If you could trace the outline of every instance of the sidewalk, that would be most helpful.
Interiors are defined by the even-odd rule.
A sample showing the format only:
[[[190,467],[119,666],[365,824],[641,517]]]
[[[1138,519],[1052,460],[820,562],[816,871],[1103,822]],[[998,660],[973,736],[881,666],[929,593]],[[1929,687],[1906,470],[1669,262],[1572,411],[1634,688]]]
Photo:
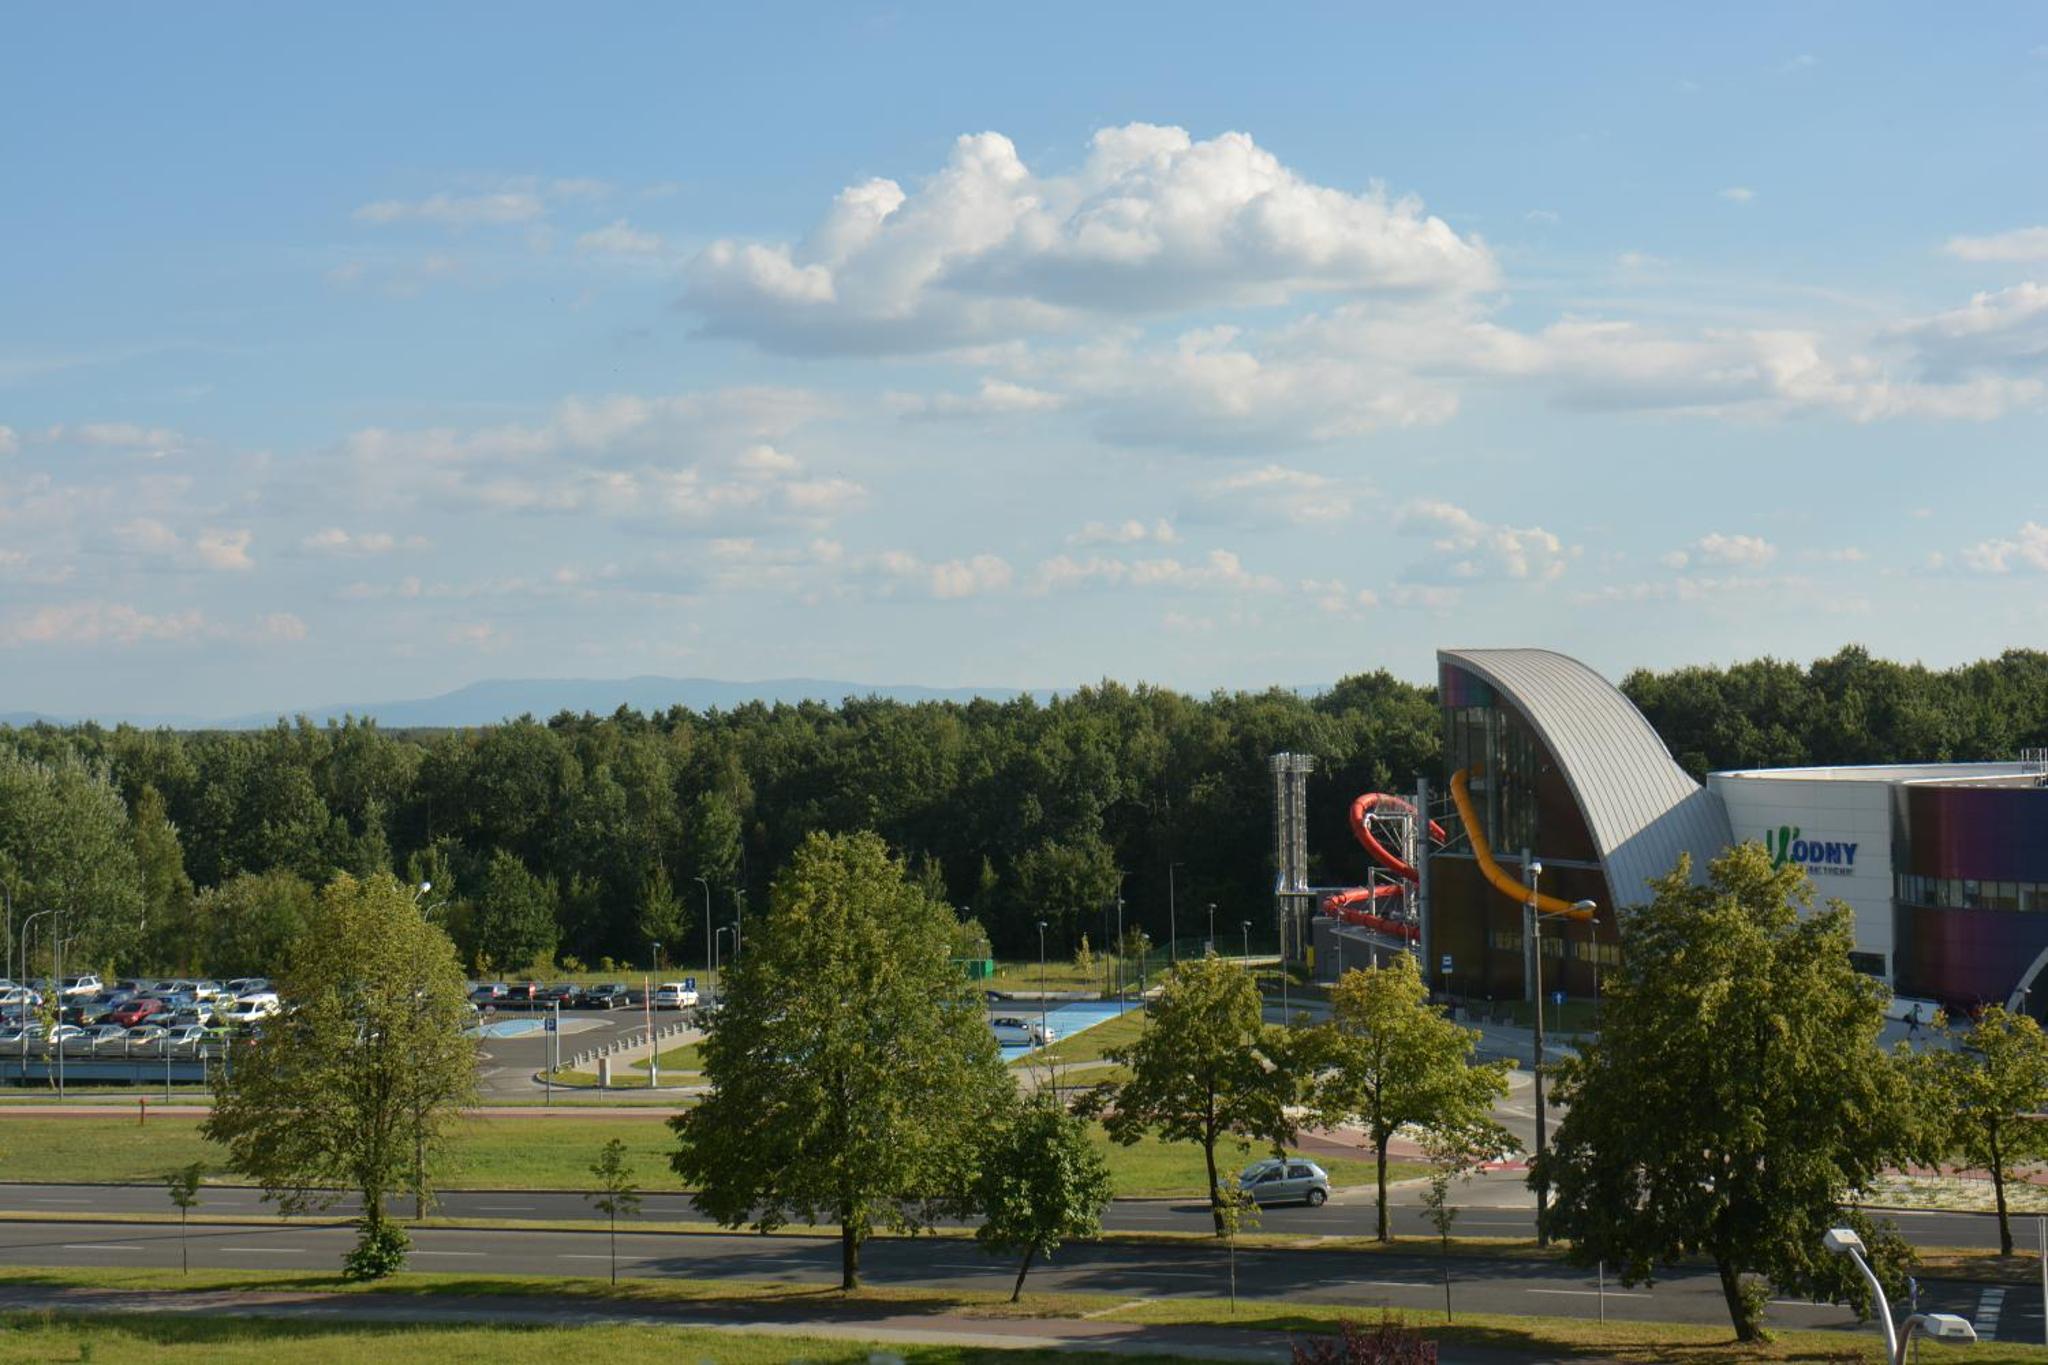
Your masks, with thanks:
[[[1005,1318],[837,1301],[827,1295],[805,1305],[776,1302],[742,1305],[608,1302],[572,1297],[417,1296],[371,1292],[339,1294],[257,1291],[155,1291],[11,1287],[0,1288],[0,1311],[60,1312],[72,1314],[167,1313],[309,1321],[359,1321],[565,1327],[582,1325],[671,1326],[754,1334],[944,1346],[975,1350],[1044,1350],[1100,1353],[1119,1356],[1265,1362],[1290,1360],[1292,1336],[1270,1330],[1134,1324],[1086,1318]],[[1443,1365],[1535,1365],[1567,1358],[1453,1346],[1440,1356]]]

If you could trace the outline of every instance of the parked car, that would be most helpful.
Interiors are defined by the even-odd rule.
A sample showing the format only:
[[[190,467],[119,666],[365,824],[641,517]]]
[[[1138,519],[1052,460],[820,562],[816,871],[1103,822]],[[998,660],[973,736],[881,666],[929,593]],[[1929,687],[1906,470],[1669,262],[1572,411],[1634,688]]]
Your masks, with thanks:
[[[0,1048],[13,1048],[18,1049],[34,1034],[35,1030],[17,1025],[0,1026]]]
[[[1270,1158],[1246,1168],[1239,1178],[1239,1188],[1260,1205],[1300,1202],[1314,1208],[1325,1203],[1329,1195],[1329,1176],[1319,1165],[1304,1158],[1291,1157],[1286,1159]]]
[[[531,1008],[535,1003],[538,991],[541,989],[538,983],[527,982],[504,984],[504,991],[497,1001],[502,1007],[521,1008]]]
[[[579,988],[572,983],[557,983],[538,987],[533,1000],[538,1008],[547,1008],[558,1004],[565,1008],[570,1006],[579,993]]]
[[[51,1027],[45,1037],[45,1042],[51,1046],[62,1047],[83,1036],[86,1031],[75,1025],[59,1023]]]
[[[129,1028],[126,1032],[129,1048],[132,1053],[154,1048],[165,1037],[166,1029],[153,1024],[145,1024]]]
[[[153,996],[140,996],[123,1003],[108,1015],[108,1022],[131,1028],[155,1016],[170,1013],[165,1002]]]
[[[160,1053],[192,1050],[210,1041],[208,1030],[196,1025],[184,1025],[158,1031],[154,1041],[155,1049]]]
[[[510,989],[503,983],[482,983],[475,986],[468,995],[471,1003],[479,1006],[496,1005],[507,1001]]]
[[[86,975],[61,978],[59,989],[60,996],[68,997],[94,995],[102,989],[102,983],[96,975]]]
[[[31,987],[11,983],[0,990],[0,1005],[23,1005],[32,1007],[40,1004],[42,998],[40,993]]]
[[[102,1024],[88,1029],[85,1037],[89,1040],[93,1051],[125,1051],[127,1046],[127,1030],[118,1025]]]
[[[1058,1037],[1057,1031],[1043,1024],[1036,1017],[1002,1016],[991,1018],[990,1025],[999,1044],[1006,1046],[1021,1046],[1038,1047],[1047,1045]]]
[[[632,1003],[630,992],[623,983],[607,983],[592,986],[581,991],[574,997],[574,1008],[608,1010],[628,1006]]]
[[[653,1009],[679,1009],[696,1007],[699,1002],[698,991],[682,982],[664,982],[659,985],[652,996],[651,1005]]]
[[[272,982],[267,977],[244,977],[231,979],[226,984],[227,990],[237,997],[257,992],[272,990]]]
[[[218,1010],[216,1016],[220,1023],[231,1026],[255,1023],[279,1011],[281,1007],[279,999],[275,994],[264,992],[237,999]]]
[[[191,991],[199,1000],[206,1001],[230,993],[219,980],[201,979],[191,983]]]

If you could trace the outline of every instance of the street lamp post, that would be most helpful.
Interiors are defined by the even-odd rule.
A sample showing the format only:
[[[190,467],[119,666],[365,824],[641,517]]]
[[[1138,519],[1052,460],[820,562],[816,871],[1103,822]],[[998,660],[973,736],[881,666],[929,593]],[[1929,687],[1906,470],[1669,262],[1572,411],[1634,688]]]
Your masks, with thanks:
[[[740,888],[734,887],[735,922],[732,927],[734,939],[733,957],[735,961],[742,951],[743,939],[743,917],[744,895]]]
[[[660,940],[651,940],[652,960],[652,971],[655,975],[659,975],[661,970],[661,952],[662,944]]]
[[[1886,1341],[1886,1358],[1894,1365],[1904,1365],[1913,1336],[1922,1333],[1936,1340],[1964,1344],[1975,1343],[1977,1335],[1973,1325],[1960,1315],[1941,1313],[1911,1313],[1899,1327],[1894,1326],[1887,1295],[1864,1255],[1865,1247],[1859,1235],[1850,1227],[1830,1229],[1823,1238],[1824,1247],[1833,1254],[1849,1256],[1875,1295],[1877,1316]]]
[[[1041,1046],[1046,1046],[1049,1042],[1046,1032],[1047,1019],[1045,974],[1046,968],[1045,932],[1047,927],[1047,921],[1039,920],[1037,924],[1040,952],[1039,990],[1041,1022],[1040,1037]]]
[[[1215,933],[1214,922],[1216,906],[1214,902],[1207,904],[1208,918],[1208,933],[1205,947],[1207,951],[1213,952],[1215,945]]]
[[[1547,1115],[1544,1088],[1544,994],[1542,982],[1541,912],[1538,888],[1543,869],[1540,861],[1529,861],[1526,866],[1530,882],[1530,897],[1527,903],[1533,979],[1536,1001],[1532,1078],[1534,1095],[1536,1172],[1534,1181],[1537,1195],[1536,1226],[1539,1248],[1549,1245],[1548,1207],[1549,1181],[1547,1167],[1542,1160],[1547,1141]],[[1573,903],[1570,911],[1590,914],[1596,907],[1590,899]]]
[[[1243,957],[1246,963],[1249,964],[1249,933],[1250,921],[1245,919],[1242,923],[1243,945]]]
[[[1178,868],[1185,866],[1185,862],[1170,862],[1169,867],[1169,951],[1170,963],[1177,964],[1177,911],[1175,873]]]
[[[711,914],[711,893],[707,877],[698,876],[692,879],[702,886],[704,893],[705,918],[707,941],[707,991],[715,989],[715,950],[712,943],[713,933]]]

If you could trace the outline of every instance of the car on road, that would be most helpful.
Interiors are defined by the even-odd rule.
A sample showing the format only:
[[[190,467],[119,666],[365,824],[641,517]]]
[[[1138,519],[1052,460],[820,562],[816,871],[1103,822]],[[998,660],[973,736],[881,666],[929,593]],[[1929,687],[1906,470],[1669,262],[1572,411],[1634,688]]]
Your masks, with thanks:
[[[623,983],[605,983],[585,988],[573,998],[573,1007],[581,1009],[598,1009],[609,1010],[632,1005],[631,993]]]
[[[662,982],[656,989],[650,1001],[651,1007],[656,1010],[694,1008],[699,1004],[698,991],[682,982]]]
[[[131,1028],[155,1016],[170,1013],[165,1001],[152,996],[140,996],[125,1002],[108,1014],[108,1022]]]
[[[1260,1206],[1289,1203],[1303,1203],[1310,1207],[1320,1207],[1329,1197],[1330,1184],[1327,1172],[1314,1162],[1300,1157],[1290,1157],[1285,1159],[1269,1158],[1246,1168],[1239,1177],[1239,1188]]]
[[[999,1044],[1006,1046],[1021,1046],[1038,1047],[1047,1045],[1058,1038],[1057,1030],[1041,1024],[1040,1019],[1017,1016],[991,1017],[990,1025]]]

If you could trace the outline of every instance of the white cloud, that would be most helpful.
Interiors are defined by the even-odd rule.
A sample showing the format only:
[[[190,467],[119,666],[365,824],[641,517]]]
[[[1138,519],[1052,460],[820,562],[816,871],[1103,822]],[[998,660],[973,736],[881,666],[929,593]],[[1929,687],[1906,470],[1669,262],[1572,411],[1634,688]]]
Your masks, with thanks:
[[[1062,554],[1041,562],[1033,572],[1032,589],[1039,593],[1096,585],[1186,591],[1274,592],[1282,586],[1276,578],[1247,570],[1235,552],[1219,549],[1209,551],[1201,561],[1185,562],[1173,556],[1130,560],[1097,555],[1081,559]]]
[[[1755,199],[1756,194],[1753,189],[1743,186],[1729,186],[1718,191],[1718,197],[1726,201],[1743,204],[1747,204]]]
[[[1286,524],[1300,526],[1335,526],[1349,521],[1353,513],[1353,498],[1359,486],[1321,474],[1276,464],[1268,464],[1209,481],[1197,488],[1197,495],[1212,518],[1242,520],[1254,524]]]
[[[232,530],[207,529],[201,532],[194,542],[194,550],[201,563],[210,569],[224,571],[247,571],[254,569],[254,563],[247,552],[253,535],[248,529]]]
[[[1560,577],[1576,549],[1568,550],[1557,536],[1539,527],[1520,528],[1484,522],[1462,508],[1443,500],[1423,499],[1405,504],[1396,520],[1396,529],[1403,534],[1428,538],[1440,559],[1410,568],[1403,578],[1416,583],[1457,583],[1510,580],[1546,582]]]
[[[165,555],[174,553],[183,547],[182,537],[158,519],[139,517],[113,527],[113,534],[118,544],[128,552],[149,555]]]
[[[1781,64],[1779,69],[1782,74],[1789,74],[1811,69],[1819,64],[1819,59],[1811,54],[1800,54]]]
[[[1525,221],[1546,226],[1558,224],[1561,220],[1561,215],[1553,210],[1539,208],[1528,210],[1524,215]]]
[[[652,256],[661,254],[665,246],[663,239],[656,233],[634,228],[623,217],[602,228],[583,233],[577,240],[578,249],[587,253],[628,256]]]
[[[2006,373],[2020,375],[2027,392],[2038,398],[2041,376],[2048,373],[2048,287],[2028,280],[2001,290],[1976,293],[1966,305],[1894,328],[1894,334],[1908,343],[1925,371],[1937,378],[1977,375]]]
[[[388,553],[400,548],[423,550],[429,543],[418,535],[401,538],[390,532],[369,531],[352,533],[340,527],[327,527],[303,538],[300,543],[302,548],[321,553],[343,555],[376,555]]]
[[[1688,549],[1666,557],[1666,562],[1682,568],[1691,560],[1710,565],[1761,568],[1777,557],[1777,548],[1761,537],[1745,534],[1730,535],[1716,532],[1709,534],[1694,542]]]
[[[2048,527],[2030,521],[2023,525],[2015,537],[1986,540],[1961,551],[1958,557],[1965,568],[1973,572],[1987,574],[2008,574],[2017,569],[2048,573]]]
[[[1821,563],[1856,564],[1866,562],[1870,556],[1864,551],[1856,546],[1833,548],[1812,548],[1801,551],[1800,558],[1808,562]]]
[[[10,456],[18,453],[21,447],[20,438],[14,428],[4,425],[0,425],[0,457]]]
[[[1321,580],[1305,579],[1300,584],[1301,590],[1324,612],[1331,615],[1355,619],[1379,605],[1379,595],[1368,589],[1353,591],[1340,579]]]
[[[359,222],[376,225],[416,221],[451,227],[526,223],[540,218],[546,210],[542,197],[533,191],[506,191],[468,195],[438,193],[417,201],[385,200],[365,204],[355,210],[353,216]]]
[[[278,612],[265,615],[258,624],[257,634],[260,638],[279,641],[296,641],[306,638],[309,629],[302,618],[292,612]]]
[[[89,422],[80,424],[61,424],[50,426],[35,435],[38,443],[83,446],[98,449],[131,451],[159,458],[180,450],[187,442],[174,430],[159,426],[154,427],[128,422]]]
[[[82,601],[34,608],[0,624],[0,643],[15,645],[86,645],[108,643],[124,646],[156,641],[176,641],[196,638],[208,630],[204,615],[196,609],[164,614],[149,613],[128,604],[103,601]]]
[[[1122,545],[1141,543],[1149,540],[1164,544],[1174,542],[1177,538],[1173,526],[1163,518],[1149,524],[1135,517],[1116,523],[1093,521],[1086,523],[1080,530],[1066,537],[1068,544],[1083,545],[1111,544]]]
[[[930,395],[899,394],[890,396],[890,404],[907,417],[973,417],[1018,415],[1054,411],[1064,406],[1066,400],[1058,394],[992,377],[984,377],[974,394],[942,393]]]
[[[914,583],[923,587],[930,597],[941,599],[962,599],[1001,591],[1010,587],[1014,579],[1013,567],[1002,558],[991,554],[978,554],[968,558],[930,563],[906,551],[888,551],[877,557],[876,564],[881,573],[892,579]]]
[[[845,189],[801,244],[715,241],[691,261],[685,302],[712,330],[787,351],[917,351],[1065,328],[1082,317],[1159,314],[1206,306],[1275,304],[1306,294],[1337,292],[1464,292],[1491,287],[1498,273],[1486,246],[1376,186],[1358,194],[1306,182],[1242,133],[1197,142],[1182,129],[1135,124],[1098,131],[1081,169],[1069,176],[1039,176],[1023,163],[1009,139],[994,133],[962,136],[946,166],[912,191],[881,178]]]
[[[1943,247],[1944,252],[1959,259],[1972,262],[2021,263],[2048,261],[2048,226],[2032,226],[1985,236],[1956,236],[1949,239]]]

